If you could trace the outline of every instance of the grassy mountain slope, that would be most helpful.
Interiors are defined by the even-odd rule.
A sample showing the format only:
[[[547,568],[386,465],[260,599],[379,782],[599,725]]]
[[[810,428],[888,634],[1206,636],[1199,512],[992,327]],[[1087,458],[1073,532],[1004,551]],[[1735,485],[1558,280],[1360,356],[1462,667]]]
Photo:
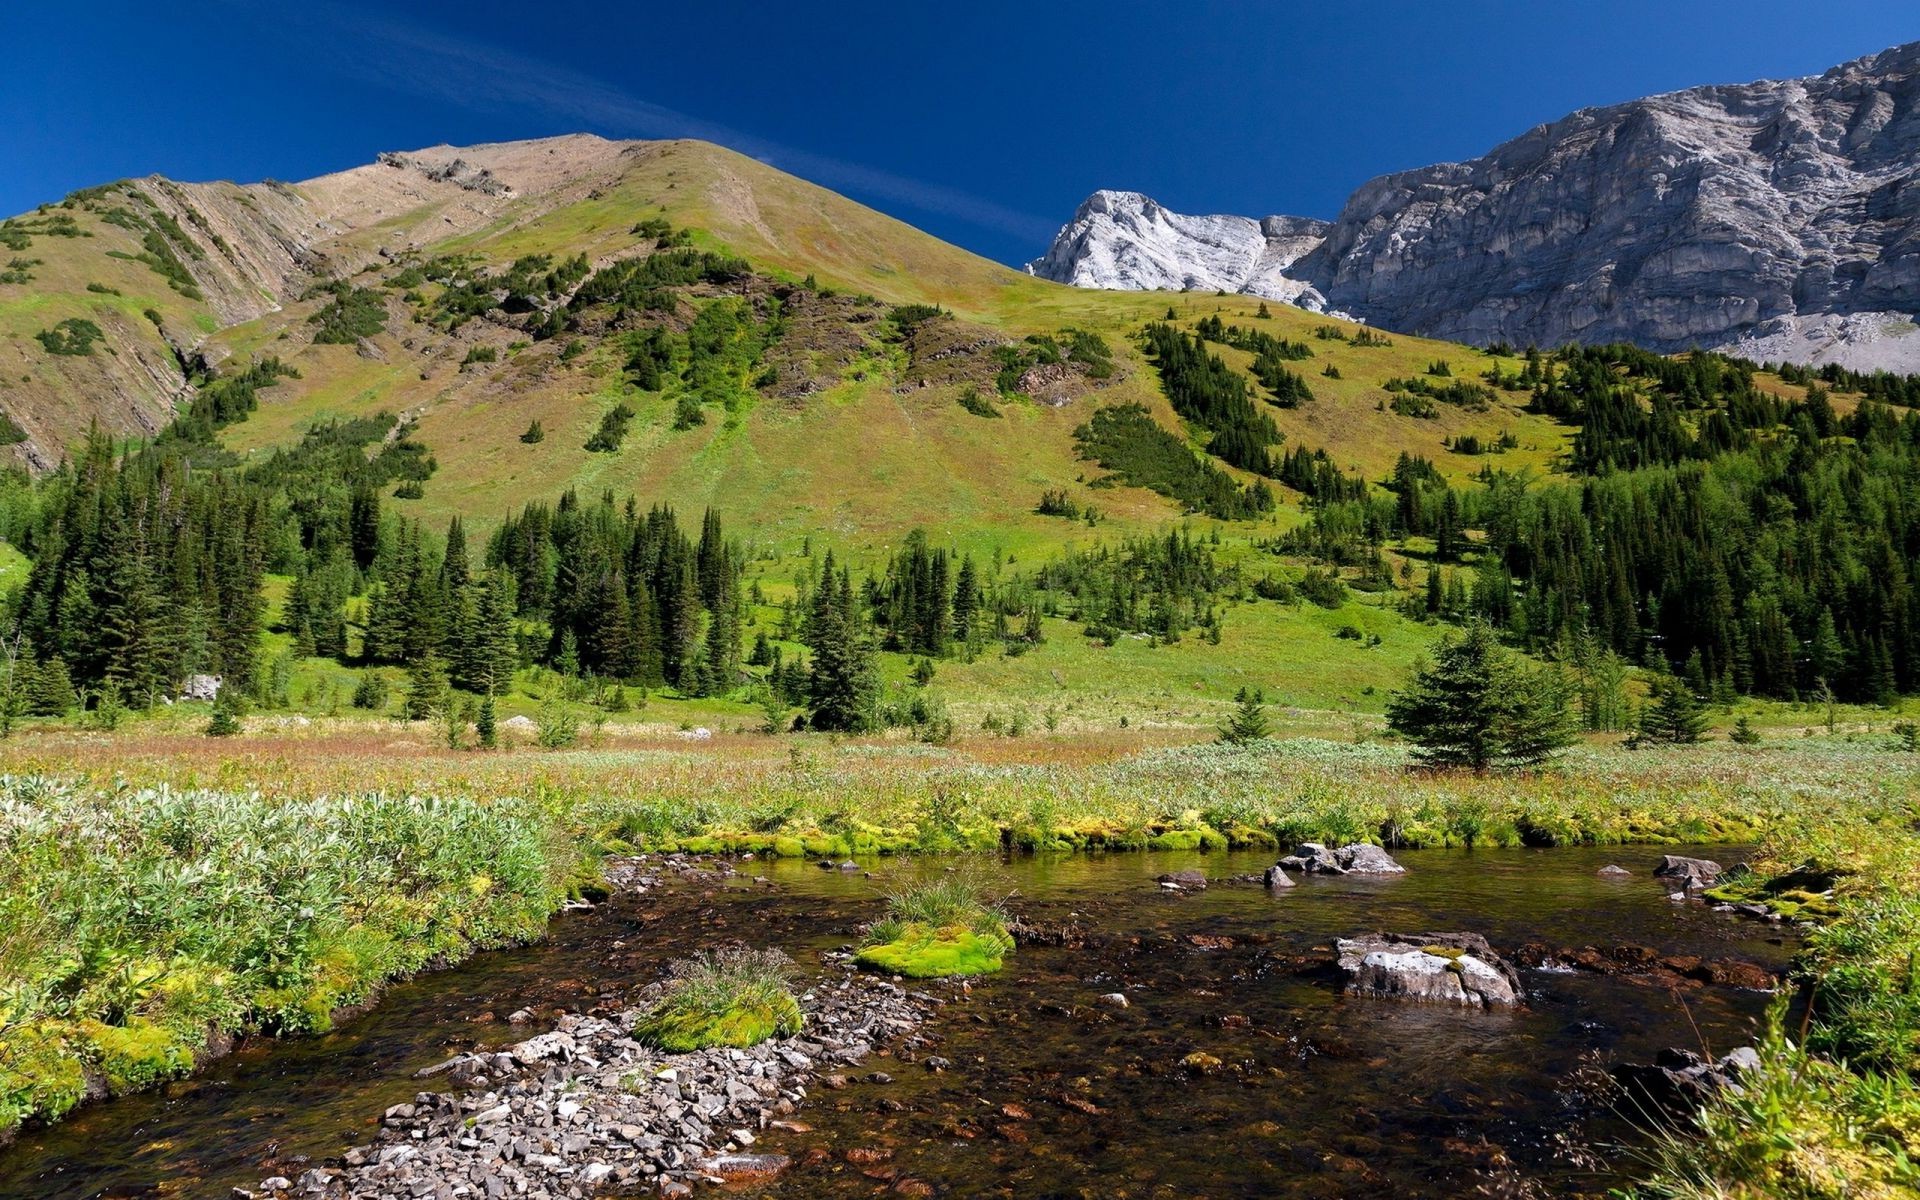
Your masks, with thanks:
[[[1394,335],[1383,345],[1345,338],[1359,328],[1246,297],[1098,292],[1039,282],[766,165],[704,142],[622,143],[582,136],[407,153],[296,185],[179,185],[155,178],[94,189],[9,224],[27,279],[0,285],[0,406],[28,437],[15,452],[45,468],[94,420],[119,434],[154,433],[191,397],[200,363],[225,371],[272,354],[299,372],[261,391],[259,408],[218,435],[243,460],[292,443],[324,421],[393,413],[433,455],[437,469],[393,509],[438,526],[457,513],[482,531],[512,507],[571,488],[722,510],[761,555],[754,572],[777,602],[802,538],[820,538],[873,568],[915,527],[943,546],[1014,567],[1194,520],[1176,504],[1138,487],[1089,486],[1106,472],[1079,457],[1073,432],[1100,406],[1137,402],[1163,427],[1200,442],[1171,408],[1139,342],[1147,323],[1170,318],[1183,330],[1211,317],[1309,346],[1312,356],[1293,363],[1315,398],[1291,410],[1261,403],[1292,447],[1324,449],[1336,466],[1378,482],[1403,452],[1427,457],[1450,482],[1463,483],[1488,464],[1547,475],[1567,446],[1568,429],[1525,408],[1526,391],[1492,391],[1483,410],[1441,403],[1419,417],[1393,411],[1388,381],[1428,377],[1441,362],[1460,381],[1521,365],[1468,347]],[[1104,651],[1064,635],[1033,655],[942,667],[956,696],[1072,704],[1176,722],[1209,712],[1247,682],[1301,707],[1373,709],[1432,632],[1395,611],[1393,593],[1354,593],[1340,609],[1264,604],[1237,606],[1217,646],[1191,639],[1174,655],[1126,642]],[[750,277],[685,287],[658,313],[587,313],[555,337],[531,332],[540,314],[486,306],[447,319],[460,278],[497,279],[524,256],[585,260],[583,274],[641,260],[676,244],[746,259]],[[686,385],[639,388],[626,367],[636,332],[657,326],[682,339],[707,308],[735,303],[781,322],[724,405],[705,404],[703,423],[676,429]],[[996,397],[996,352],[1071,329],[1098,335],[1112,352],[1111,374],[1035,375],[1038,399]],[[1301,521],[1302,498],[1283,489],[1277,512],[1227,529],[1254,578],[1280,565],[1250,543]],[[348,293],[366,305],[373,323],[332,344],[316,343],[316,319]],[[886,329],[894,305],[937,305],[953,315],[904,339]],[[1058,490],[1102,515],[1098,525],[1035,513],[1041,494]],[[617,450],[586,449],[607,412],[624,403],[635,415]],[[1449,452],[1462,435],[1512,443],[1497,459]],[[1247,370],[1250,354],[1210,342],[1232,368]],[[987,395],[993,419],[962,406],[968,392]],[[77,352],[69,318],[99,327]]]

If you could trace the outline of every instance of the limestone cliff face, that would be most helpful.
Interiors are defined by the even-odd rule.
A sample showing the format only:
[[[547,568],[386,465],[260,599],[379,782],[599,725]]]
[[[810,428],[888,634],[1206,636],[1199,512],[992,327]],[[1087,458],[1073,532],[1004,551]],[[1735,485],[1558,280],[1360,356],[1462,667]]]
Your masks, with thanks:
[[[1104,219],[1091,200],[1032,271],[1050,278],[1099,286],[1219,286],[1344,311],[1385,327],[1475,342],[1632,341],[1661,351],[1734,344],[1774,356],[1920,368],[1920,343],[1909,316],[1920,309],[1920,42],[1835,68],[1816,78],[1699,88],[1579,112],[1521,135],[1480,158],[1383,176],[1358,188],[1315,246],[1292,241],[1284,266],[1234,275],[1217,269],[1222,256],[1196,253],[1202,239],[1169,237],[1201,219],[1208,230],[1237,230],[1233,259],[1254,244],[1234,218],[1183,218],[1137,196],[1127,211],[1158,214],[1152,221]],[[1109,270],[1107,264],[1152,262],[1155,270]]]

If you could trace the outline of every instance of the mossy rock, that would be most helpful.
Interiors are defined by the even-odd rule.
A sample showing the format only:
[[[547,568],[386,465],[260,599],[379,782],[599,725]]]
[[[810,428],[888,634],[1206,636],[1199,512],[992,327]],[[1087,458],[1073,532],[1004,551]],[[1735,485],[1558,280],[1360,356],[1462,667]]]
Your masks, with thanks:
[[[855,955],[858,964],[888,973],[914,978],[939,978],[985,975],[1001,970],[1005,953],[1012,947],[1012,938],[1000,929],[983,933],[961,926],[932,929],[922,925],[910,924],[893,941],[861,948]]]
[[[804,841],[800,838],[786,835],[774,837],[771,849],[776,856],[784,858],[796,858],[805,857],[806,849]]]
[[[684,1053],[716,1047],[747,1049],[776,1036],[797,1033],[805,1022],[797,1001],[790,995],[782,995],[771,1001],[748,1003],[718,1011],[681,1009],[668,1006],[642,1020],[632,1031],[636,1039],[672,1053]]]

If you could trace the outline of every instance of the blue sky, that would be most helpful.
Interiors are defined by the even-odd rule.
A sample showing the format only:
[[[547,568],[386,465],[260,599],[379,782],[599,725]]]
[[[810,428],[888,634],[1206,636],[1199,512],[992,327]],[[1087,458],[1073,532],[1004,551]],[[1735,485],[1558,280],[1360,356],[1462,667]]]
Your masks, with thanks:
[[[1183,211],[1333,215],[1354,186],[1382,172],[1467,156],[1573,109],[1701,83],[1801,75],[1920,36],[1913,3],[1631,2],[1559,5],[1433,0],[1423,3],[1019,3],[810,5],[805,3],[579,4],[566,0],[393,4],[98,0],[81,8],[23,4],[8,16],[7,70],[0,72],[0,212],[19,212],[81,186],[154,171],[182,179],[298,179],[367,162],[379,151],[588,131],[619,137],[697,136],[720,140],[1004,262],[1031,258],[1089,190],[1104,186],[1142,190]]]

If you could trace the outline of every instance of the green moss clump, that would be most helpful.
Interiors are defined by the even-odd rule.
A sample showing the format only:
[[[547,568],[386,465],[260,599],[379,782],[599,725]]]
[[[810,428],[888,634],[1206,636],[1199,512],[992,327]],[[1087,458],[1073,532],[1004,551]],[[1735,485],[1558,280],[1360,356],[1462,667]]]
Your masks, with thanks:
[[[28,1118],[56,1119],[72,1109],[85,1097],[87,1085],[82,1062],[67,1049],[66,1040],[51,1023],[15,1026],[0,1034],[0,1133],[12,1129]]]
[[[777,951],[735,950],[701,955],[677,964],[663,996],[646,1013],[632,1031],[637,1039],[672,1053],[685,1053],[713,1047],[749,1048],[777,1035],[798,1033],[805,1018],[792,991],[793,963]]]
[[[676,1054],[716,1047],[750,1048],[774,1036],[797,1033],[805,1020],[796,999],[787,993],[763,1002],[748,1002],[716,1012],[699,1009],[664,1008],[653,1013],[632,1031],[637,1039]]]
[[[860,965],[911,978],[939,978],[983,975],[997,972],[1003,966],[1004,954],[1013,947],[1011,937],[1002,932],[997,936],[958,926],[935,929],[915,923],[902,928],[898,937],[884,943],[862,947],[855,956]]]
[[[140,1018],[135,1018],[123,1027],[90,1020],[79,1023],[79,1035],[87,1045],[83,1054],[96,1065],[112,1095],[123,1095],[190,1072],[195,1062],[194,1050],[177,1032]]]
[[[938,978],[988,974],[999,970],[1014,944],[1000,912],[985,901],[982,885],[968,875],[952,872],[889,895],[889,915],[871,927],[855,957],[858,964],[912,978]]]

